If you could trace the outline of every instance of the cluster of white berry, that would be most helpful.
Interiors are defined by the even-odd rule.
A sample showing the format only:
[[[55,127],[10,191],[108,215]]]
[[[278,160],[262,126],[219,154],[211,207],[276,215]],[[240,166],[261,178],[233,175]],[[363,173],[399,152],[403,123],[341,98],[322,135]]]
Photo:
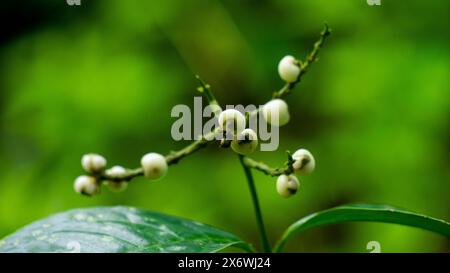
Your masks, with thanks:
[[[107,161],[103,156],[96,154],[84,154],[81,160],[81,164],[83,168],[89,175],[81,175],[75,179],[74,187],[75,191],[81,194],[90,196],[96,194],[100,193],[100,180],[96,177],[101,174],[105,169]]]
[[[256,148],[258,144],[258,140],[256,132],[249,128],[245,129],[246,123],[246,118],[242,113],[234,109],[227,109],[219,114],[218,122],[222,130],[221,133],[225,132],[232,136],[231,147],[237,154],[247,155],[251,154]],[[279,99],[273,99],[264,105],[261,110],[264,119],[270,124],[279,127],[287,124],[290,120],[290,116],[287,103],[283,100]],[[278,70],[281,78],[288,83],[295,82],[300,74],[300,69],[299,62],[293,56],[285,56],[280,62],[278,66]]]
[[[127,170],[120,166],[115,166],[109,169],[105,170],[107,162],[103,156],[96,154],[87,154],[82,157],[81,163],[83,168],[88,174],[77,177],[74,186],[76,192],[86,195],[94,195],[100,192],[102,182],[107,185],[110,190],[117,192],[126,189],[128,180],[126,177]],[[234,152],[243,155],[248,155],[254,152],[258,145],[258,136],[254,130],[246,127],[247,121],[245,116],[237,110],[233,109],[228,109],[222,112],[218,105],[215,113],[219,114],[218,121],[220,128],[219,132],[225,136],[230,146]],[[287,103],[283,100],[277,98],[268,102],[262,107],[261,112],[267,123],[277,127],[285,125],[289,122],[290,116]],[[162,177],[167,173],[168,167],[166,159],[163,155],[156,153],[148,153],[141,158],[141,162],[142,172],[145,177],[151,180],[155,180]],[[304,149],[299,149],[292,156],[293,162],[290,168],[295,174],[302,175],[306,175],[312,172],[315,167],[315,162],[314,158],[310,152]],[[293,83],[297,81],[301,71],[300,62],[293,57],[288,55],[281,60],[278,66],[278,71],[281,78],[288,83]],[[299,180],[292,174],[283,174],[278,177],[276,185],[277,192],[284,197],[289,197],[296,193],[299,187]],[[103,179],[106,177],[110,179]]]
[[[252,153],[256,150],[258,144],[258,140],[256,132],[249,128],[245,129],[246,123],[246,119],[242,113],[234,109],[229,109],[220,113],[219,118],[219,125],[222,130],[232,135],[231,148],[237,153],[243,155],[248,155]],[[278,127],[286,124],[291,120],[287,103],[281,99],[273,99],[264,105],[261,110],[264,119],[270,124]],[[299,61],[292,56],[288,55],[281,60],[278,66],[278,71],[281,79],[288,83],[292,83],[297,81],[301,70]],[[299,175],[306,175],[312,172],[315,167],[315,162],[314,158],[310,152],[304,149],[300,149],[293,154],[292,158],[295,160],[292,167],[295,173]],[[299,180],[293,175],[283,175],[278,176],[276,189],[278,193],[284,197],[289,197],[296,193],[299,187]]]
[[[292,156],[294,162],[292,166],[295,174],[302,175],[308,175],[315,169],[315,160],[312,154],[307,149],[298,149]],[[300,61],[295,59],[293,56],[287,55],[279,62],[278,69],[281,79],[288,83],[293,83],[297,81],[301,71]],[[280,99],[275,99],[266,104],[263,113],[265,119],[270,121],[273,113],[278,114],[278,119],[279,125],[287,124],[290,118],[287,103]],[[295,175],[291,174],[289,175],[283,174],[278,177],[276,185],[277,192],[284,197],[289,197],[293,195],[298,191],[299,185],[299,181]]]
[[[252,153],[256,150],[258,144],[258,140],[256,132],[252,129],[248,128],[246,130],[246,119],[242,113],[237,110],[233,109],[228,109],[220,113],[218,120],[221,131],[219,132],[226,136],[227,141],[231,139],[230,147],[231,145],[232,150],[239,154],[244,155],[248,155]]]
[[[292,156],[294,162],[292,165],[295,174],[302,176],[310,174],[314,170],[315,166],[315,160],[312,154],[308,150],[304,149],[298,149]],[[283,174],[278,177],[276,185],[277,192],[283,197],[289,197],[293,195],[297,192],[300,185],[297,177],[293,174],[287,175]]]
[[[277,126],[282,126],[287,124],[290,120],[290,116],[288,106],[284,100],[280,99],[273,99],[264,105],[262,109],[262,113],[265,120],[270,124]],[[278,68],[279,75],[281,79],[288,83],[292,83],[297,81],[301,71],[300,66],[300,62],[293,57],[289,55],[283,58],[279,63]]]
[[[108,177],[119,177],[126,174],[127,170],[121,166],[115,166],[105,170],[107,162],[103,156],[96,154],[87,154],[82,157],[81,162],[82,167],[89,175],[82,175],[76,178],[74,185],[75,191],[81,194],[89,196],[100,193],[102,181],[112,192],[119,192],[125,190],[127,187],[127,180],[101,180],[102,174],[104,174]],[[165,157],[156,153],[148,153],[141,158],[141,164],[143,171],[145,177],[151,180],[155,180],[164,176],[168,169]]]

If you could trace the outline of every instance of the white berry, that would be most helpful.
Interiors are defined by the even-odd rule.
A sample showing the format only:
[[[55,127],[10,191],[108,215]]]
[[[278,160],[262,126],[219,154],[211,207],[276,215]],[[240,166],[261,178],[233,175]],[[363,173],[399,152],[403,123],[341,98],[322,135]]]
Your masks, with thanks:
[[[122,175],[126,173],[126,169],[121,166],[117,165],[116,165],[105,171],[105,174],[108,176],[118,176]]]
[[[119,192],[123,191],[127,188],[128,184],[127,182],[123,181],[110,180],[106,180],[105,183],[111,191],[115,192]],[[105,174],[109,176],[117,176],[122,175],[126,173],[126,169],[121,166],[113,166],[113,167],[105,171]]]
[[[238,135],[236,139],[234,139],[231,143],[231,148],[237,153],[243,155],[248,155],[254,152],[257,147],[258,143],[257,135],[254,130],[250,129],[245,129]]]
[[[104,169],[106,166],[107,161],[106,160],[103,156],[96,154],[94,154],[90,153],[92,154],[86,154],[82,156],[81,162],[83,169],[87,172],[92,174],[101,173]]]
[[[292,156],[292,157],[295,161],[293,164],[294,172],[300,175],[307,175],[311,173],[315,168],[315,160],[313,156],[308,150],[304,149],[298,149]]]
[[[298,63],[300,63],[292,56],[288,55],[284,57],[283,57],[279,63],[278,66],[278,71],[281,78],[283,80],[288,83],[296,82],[300,73],[300,67]]]
[[[237,110],[233,109],[228,109],[220,113],[218,120],[220,128],[225,131],[232,132],[236,135],[237,135],[245,129],[246,121],[245,117],[242,113]]]
[[[100,187],[97,182],[96,178],[91,176],[82,175],[78,177],[77,177],[74,183],[74,190],[78,193],[89,196],[94,195],[100,193]]]
[[[283,174],[278,177],[276,185],[277,192],[283,197],[287,198],[295,194],[297,191],[299,187],[299,182],[297,178],[293,175],[285,175]]]
[[[168,167],[165,157],[163,155],[156,153],[149,153],[145,155],[144,155],[141,160],[141,165],[143,169],[144,173],[144,176],[149,179],[154,180],[158,179],[162,177],[167,173]]]
[[[288,123],[290,119],[290,116],[287,103],[284,100],[280,99],[273,99],[265,104],[262,109],[262,111],[264,118],[268,123],[273,125],[276,126],[282,126]]]

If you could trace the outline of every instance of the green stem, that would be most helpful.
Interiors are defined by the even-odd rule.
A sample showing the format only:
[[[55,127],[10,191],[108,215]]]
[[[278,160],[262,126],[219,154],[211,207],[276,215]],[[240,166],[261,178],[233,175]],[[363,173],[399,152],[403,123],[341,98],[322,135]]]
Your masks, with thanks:
[[[259,162],[252,159],[246,156],[243,160],[247,168],[252,168],[270,176],[279,176],[283,174],[289,175],[293,172],[292,167],[292,165],[285,164],[287,165],[283,167],[273,168],[262,162]]]
[[[185,157],[190,155],[203,148],[207,146],[210,141],[214,140],[214,137],[218,130],[214,130],[198,139],[182,149],[177,151],[173,151],[166,155],[165,158],[168,165],[172,165],[177,163]],[[128,181],[136,177],[141,176],[144,174],[142,167],[134,169],[127,169],[125,173],[118,175],[110,175],[104,172],[98,176],[101,180],[124,181]]]
[[[195,77],[199,82],[201,86],[198,89],[198,91],[204,95],[207,99],[210,105],[213,106],[219,106],[219,105],[215,97],[210,88],[210,85],[204,82],[200,77],[201,76],[196,75]]]
[[[244,170],[246,176],[250,191],[254,208],[256,219],[260,234],[262,247],[264,252],[269,253],[271,252],[271,248],[265,229],[262,215],[255,186],[253,177],[251,171],[251,169],[244,163],[245,157],[241,155],[239,155],[239,159],[242,166]]]

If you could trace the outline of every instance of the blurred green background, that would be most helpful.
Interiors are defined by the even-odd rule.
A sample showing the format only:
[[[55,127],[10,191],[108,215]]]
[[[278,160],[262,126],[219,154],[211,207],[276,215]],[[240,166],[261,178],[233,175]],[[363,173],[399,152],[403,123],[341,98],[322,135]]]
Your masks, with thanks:
[[[0,238],[37,219],[72,208],[102,205],[130,205],[197,220],[228,230],[258,245],[258,236],[248,189],[237,158],[231,151],[218,149],[215,144],[171,167],[165,179],[154,182],[141,178],[134,180],[126,192],[117,195],[105,189],[101,195],[89,198],[74,194],[72,182],[81,172],[80,159],[85,152],[96,152],[106,156],[109,163],[137,168],[141,156],[148,151],[164,153],[183,147],[186,143],[172,141],[170,134],[172,106],[182,103],[192,105],[197,83],[193,75],[197,73],[210,83],[221,104],[263,104],[282,84],[277,73],[277,63],[286,53],[302,58],[311,50],[326,20],[334,32],[319,57],[288,100],[293,121],[281,130],[281,145],[277,152],[258,152],[253,157],[275,165],[283,164],[286,149],[308,148],[315,155],[317,163],[316,173],[302,179],[299,194],[289,199],[283,199],[275,192],[275,179],[254,173],[270,239],[274,241],[290,223],[311,212],[350,202],[386,203],[450,221],[450,147],[449,36],[448,21],[450,10],[448,1],[382,1],[382,6],[370,6],[363,0],[333,1],[216,1],[157,1],[81,0],[81,7],[68,6],[64,0],[42,1],[3,1],[0,14],[10,22],[1,26],[0,64]],[[450,241],[444,237],[416,229],[384,224],[355,223],[332,226],[309,231],[295,238],[285,249],[291,252],[366,252],[367,241],[380,241],[382,252],[450,252]]]

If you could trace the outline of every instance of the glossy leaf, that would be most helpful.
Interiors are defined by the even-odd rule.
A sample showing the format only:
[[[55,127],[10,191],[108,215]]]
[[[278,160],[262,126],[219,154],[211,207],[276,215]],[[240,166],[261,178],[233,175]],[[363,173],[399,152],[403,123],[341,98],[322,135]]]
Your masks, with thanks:
[[[33,223],[0,241],[0,252],[112,252],[216,252],[228,247],[234,246],[247,251],[252,251],[250,246],[235,236],[231,234],[203,224],[175,217],[128,207],[94,207],[96,208],[78,209],[64,212]]]
[[[355,204],[357,205],[345,205],[330,209],[320,212],[314,213],[299,220],[290,226],[285,232],[275,248],[275,252],[280,252],[289,238],[308,229],[321,226],[346,222],[359,222],[363,221],[370,222],[374,222],[391,223],[420,228],[450,237],[450,224],[442,220],[392,207],[384,205]]]

